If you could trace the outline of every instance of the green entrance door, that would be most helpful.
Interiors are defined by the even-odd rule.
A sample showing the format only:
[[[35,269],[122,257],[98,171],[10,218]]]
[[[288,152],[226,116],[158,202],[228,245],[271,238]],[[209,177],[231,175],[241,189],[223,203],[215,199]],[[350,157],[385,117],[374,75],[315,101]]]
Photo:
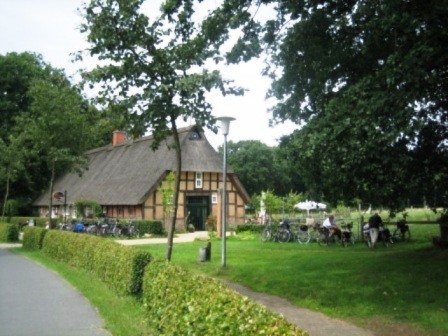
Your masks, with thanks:
[[[196,230],[202,231],[205,230],[205,224],[208,217],[210,213],[209,200],[209,196],[187,196],[187,202],[186,206],[187,214],[189,214],[188,219],[188,224],[193,224]]]

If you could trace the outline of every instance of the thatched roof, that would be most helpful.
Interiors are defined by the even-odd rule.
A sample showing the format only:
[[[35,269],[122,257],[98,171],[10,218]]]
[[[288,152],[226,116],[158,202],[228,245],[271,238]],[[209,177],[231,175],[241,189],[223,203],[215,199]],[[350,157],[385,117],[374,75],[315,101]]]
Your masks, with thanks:
[[[54,191],[67,191],[67,204],[71,204],[80,199],[94,200],[103,205],[141,205],[151,193],[157,189],[161,180],[166,176],[167,172],[176,170],[176,161],[175,150],[168,147],[173,141],[171,136],[161,144],[158,150],[154,151],[150,148],[154,137],[149,136],[134,141],[130,140],[115,146],[111,144],[97,149],[92,150],[86,153],[89,160],[89,168],[80,176],[75,173],[65,174],[55,181]],[[206,138],[202,128],[195,126],[179,129],[179,134],[182,152],[182,171],[213,172],[222,172],[223,166],[223,159],[210,144]],[[229,166],[228,173],[230,178],[236,185],[245,200],[249,200],[247,193]],[[49,191],[47,191],[34,202],[34,206],[49,206]],[[189,140],[191,132],[198,132],[202,137],[198,140]]]

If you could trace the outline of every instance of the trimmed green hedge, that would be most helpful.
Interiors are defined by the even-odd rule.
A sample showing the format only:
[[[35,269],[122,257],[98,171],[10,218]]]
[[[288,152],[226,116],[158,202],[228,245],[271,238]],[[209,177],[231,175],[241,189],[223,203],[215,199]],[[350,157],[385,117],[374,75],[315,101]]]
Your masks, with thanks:
[[[235,230],[237,234],[242,232],[246,232],[261,233],[265,227],[264,225],[256,224],[240,224],[235,227]]]
[[[27,249],[28,250],[40,250],[42,247],[43,242],[45,235],[47,232],[47,230],[43,228],[39,227],[25,227],[24,229],[23,242],[23,248]]]
[[[276,335],[308,335],[279,315],[271,312],[262,306],[230,289],[217,280],[193,274],[179,267],[164,261],[156,261],[151,263],[146,267],[143,285],[143,302],[146,309],[150,325],[161,335]]]
[[[164,234],[164,229],[163,225],[161,221],[149,220],[135,220],[136,224],[139,231],[141,235],[147,234],[151,234],[160,235]]]
[[[0,242],[17,242],[19,239],[19,231],[17,225],[13,224],[0,223]]]
[[[165,233],[163,225],[161,221],[157,220],[133,220],[136,224],[141,234],[141,235],[148,234],[162,235]],[[7,222],[13,224],[17,224],[19,228],[29,220],[33,218],[36,226],[45,228],[46,224],[48,221],[48,217],[8,217]],[[85,222],[87,224],[94,224],[98,221],[94,219],[86,219]],[[127,223],[127,219],[120,219],[123,225]],[[58,223],[63,221],[59,219],[59,220],[53,219],[54,223]],[[67,218],[68,223],[71,219],[72,218]]]
[[[16,224],[20,227],[28,221],[28,220],[33,219],[35,223],[36,226],[44,228],[46,224],[44,224],[48,221],[48,217],[11,217],[10,216],[9,221],[12,224]]]
[[[130,247],[121,245],[112,241],[92,236],[63,231],[54,230],[50,230],[45,236],[42,249],[43,253],[50,257],[73,266],[85,269],[93,273],[119,294],[139,296],[141,293],[144,269],[151,259],[150,255],[146,252]]]

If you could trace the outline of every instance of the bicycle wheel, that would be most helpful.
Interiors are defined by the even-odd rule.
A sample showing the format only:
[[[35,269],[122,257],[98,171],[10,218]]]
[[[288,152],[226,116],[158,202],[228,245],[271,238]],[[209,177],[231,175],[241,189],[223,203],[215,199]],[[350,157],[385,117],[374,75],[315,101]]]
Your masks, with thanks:
[[[329,241],[328,236],[324,233],[319,233],[316,238],[317,241],[320,246],[324,245],[328,245]]]
[[[404,241],[410,241],[411,239],[411,233],[408,227],[405,231],[401,232],[403,242]]]
[[[392,236],[392,240],[395,242],[401,241],[401,232],[399,228],[397,228],[393,231]]]
[[[346,233],[344,232],[342,232],[340,242],[343,247],[345,247],[350,244],[350,235],[346,235]]]
[[[390,241],[389,237],[387,237],[383,234],[382,233],[380,238],[382,242],[385,247],[389,247],[390,243]]]
[[[112,231],[112,236],[116,238],[122,237],[121,236],[121,228],[115,227]]]
[[[140,233],[139,229],[135,228],[137,229],[134,229],[133,233],[133,237],[138,238],[140,238]]]
[[[291,237],[291,234],[289,230],[282,229],[278,232],[277,236],[279,241],[283,243],[289,242]]]
[[[365,243],[368,247],[369,248],[371,248],[371,243],[370,234],[368,232],[364,232],[363,235],[363,239]]]
[[[311,238],[309,231],[299,230],[301,229],[299,229],[296,235],[297,241],[301,244],[305,244],[309,243],[309,242]]]
[[[409,228],[406,229],[396,228],[393,233],[392,237],[394,242],[401,241],[410,241],[411,237],[411,234]]]
[[[266,228],[262,231],[261,236],[260,238],[262,242],[267,242],[271,240],[272,238],[272,234],[271,230]]]
[[[352,233],[349,239],[349,244],[354,245],[355,245],[356,241],[355,235]]]

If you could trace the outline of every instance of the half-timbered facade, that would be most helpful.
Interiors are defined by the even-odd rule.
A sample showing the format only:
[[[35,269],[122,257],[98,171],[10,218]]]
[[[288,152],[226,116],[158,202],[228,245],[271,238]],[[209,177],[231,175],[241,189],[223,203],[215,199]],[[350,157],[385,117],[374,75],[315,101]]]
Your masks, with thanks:
[[[168,138],[156,151],[151,150],[152,136],[146,137],[136,140],[127,140],[123,132],[114,132],[112,144],[86,152],[90,167],[80,176],[75,173],[68,173],[60,177],[55,183],[54,190],[63,194],[66,198],[53,202],[52,216],[76,216],[73,206],[77,200],[92,200],[100,204],[104,213],[107,217],[165,220],[167,216],[167,206],[163,199],[163,187],[170,172],[176,172],[176,155],[172,145],[172,138]],[[182,153],[182,170],[176,226],[183,228],[187,222],[193,224],[197,230],[205,230],[208,217],[220,218],[222,181],[223,159],[208,142],[202,129],[196,125],[178,130]],[[227,168],[227,222],[231,224],[244,223],[245,207],[250,201],[249,196],[231,168]],[[33,203],[38,207],[40,216],[48,215],[50,195],[48,190]]]

